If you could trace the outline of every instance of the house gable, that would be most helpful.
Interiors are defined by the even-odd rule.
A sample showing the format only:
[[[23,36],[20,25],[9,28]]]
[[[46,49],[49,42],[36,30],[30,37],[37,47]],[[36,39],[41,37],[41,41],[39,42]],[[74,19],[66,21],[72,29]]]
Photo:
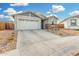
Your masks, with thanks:
[[[45,16],[39,13],[30,11],[25,12],[12,15],[13,17],[18,16],[22,16],[33,17],[40,18],[41,20],[45,20],[47,18]]]
[[[74,18],[75,20],[75,18],[78,19],[79,17],[79,15],[75,15],[75,16],[68,17],[66,18],[62,21],[59,23],[64,23],[66,21]]]
[[[47,19],[48,24],[57,24],[59,20],[57,17],[53,16],[49,16]]]

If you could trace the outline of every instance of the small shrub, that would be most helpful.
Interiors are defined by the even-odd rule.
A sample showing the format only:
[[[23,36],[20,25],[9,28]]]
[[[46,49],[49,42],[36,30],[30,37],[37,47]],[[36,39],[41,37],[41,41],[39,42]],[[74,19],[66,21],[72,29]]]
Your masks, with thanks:
[[[13,31],[12,34],[15,34]]]
[[[8,42],[10,42],[14,40],[14,38],[13,37],[9,37],[8,40]]]

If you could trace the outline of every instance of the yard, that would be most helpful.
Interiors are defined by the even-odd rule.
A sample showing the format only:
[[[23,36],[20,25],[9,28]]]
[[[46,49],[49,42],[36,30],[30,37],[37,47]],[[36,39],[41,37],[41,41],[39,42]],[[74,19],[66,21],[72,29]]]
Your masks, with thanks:
[[[14,31],[12,30],[4,30],[0,31],[0,53],[5,53],[3,52],[9,51],[16,48],[16,36]]]
[[[72,36],[66,37],[62,37],[58,35],[56,35],[52,33],[45,30],[30,30],[28,31],[18,31],[17,40],[17,44],[18,48],[8,52],[1,54],[3,56],[75,56],[76,54],[76,57],[79,53],[79,38],[78,40],[79,36]]]
[[[77,30],[65,29],[60,29],[60,32],[63,32],[67,34],[67,35],[74,36],[79,36],[79,31]]]

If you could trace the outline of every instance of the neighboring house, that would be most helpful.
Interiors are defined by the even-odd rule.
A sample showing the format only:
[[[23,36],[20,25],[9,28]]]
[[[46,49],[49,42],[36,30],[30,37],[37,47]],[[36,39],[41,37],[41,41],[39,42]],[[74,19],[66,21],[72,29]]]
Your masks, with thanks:
[[[64,28],[69,29],[79,29],[79,15],[74,16],[70,17],[69,17],[64,20],[61,22],[60,23],[64,24]]]
[[[45,29],[47,25],[55,25],[59,23],[59,18],[55,16],[51,16],[47,17],[47,18],[44,22],[44,23]]]
[[[12,15],[12,16],[15,20],[15,30],[24,30],[37,29],[43,29],[44,27],[44,20],[46,20],[46,17],[40,13],[36,12],[28,11],[26,12],[24,12]]]

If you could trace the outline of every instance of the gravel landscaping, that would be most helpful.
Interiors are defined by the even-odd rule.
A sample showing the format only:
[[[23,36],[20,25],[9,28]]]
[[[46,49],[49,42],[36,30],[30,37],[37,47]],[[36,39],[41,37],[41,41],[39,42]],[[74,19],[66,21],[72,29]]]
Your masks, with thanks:
[[[48,29],[47,31],[51,32],[57,35],[65,37],[68,36],[79,36],[79,31],[77,30],[64,29]]]
[[[14,31],[10,30],[2,30],[4,31],[0,31],[0,53],[2,53],[12,50],[16,48],[16,35]]]

